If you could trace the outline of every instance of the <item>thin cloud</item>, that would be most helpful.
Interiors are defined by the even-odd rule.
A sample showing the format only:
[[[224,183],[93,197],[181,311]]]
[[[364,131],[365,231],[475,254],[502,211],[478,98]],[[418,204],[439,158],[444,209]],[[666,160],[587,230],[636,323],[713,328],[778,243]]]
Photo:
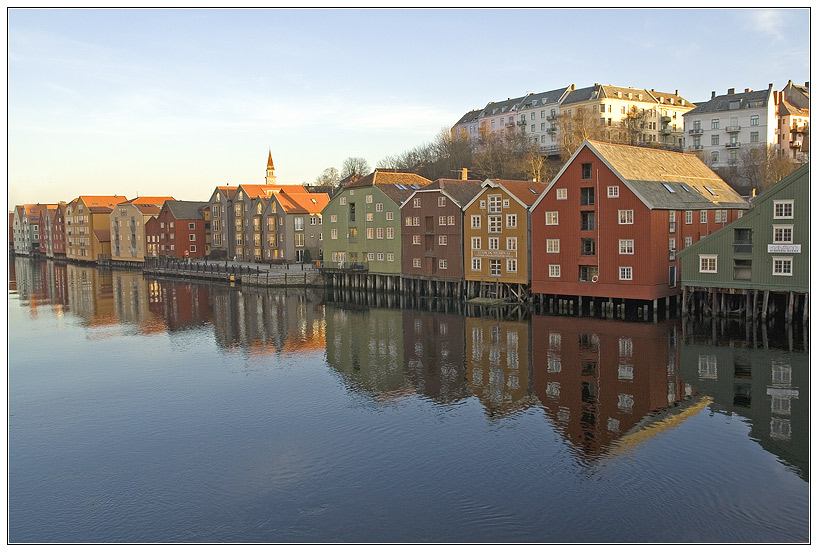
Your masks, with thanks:
[[[782,41],[786,38],[785,25],[785,14],[781,11],[768,9],[766,10],[752,10],[748,13],[749,27],[753,30],[771,38],[776,41]]]

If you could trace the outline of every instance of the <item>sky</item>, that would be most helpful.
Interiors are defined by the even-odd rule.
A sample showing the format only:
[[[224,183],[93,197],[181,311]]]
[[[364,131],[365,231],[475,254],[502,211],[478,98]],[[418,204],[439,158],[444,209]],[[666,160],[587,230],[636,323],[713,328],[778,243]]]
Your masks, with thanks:
[[[325,168],[340,168],[347,157],[364,157],[374,169],[380,160],[432,141],[442,129],[451,127],[466,111],[483,108],[488,102],[575,85],[580,88],[598,83],[675,92],[693,102],[709,99],[712,91],[783,88],[789,79],[801,85],[810,80],[810,13],[808,9],[592,9],[412,9],[408,10],[304,9],[106,9],[9,9],[8,14],[8,204],[68,202],[80,195],[169,195],[182,200],[206,201],[217,185],[263,184],[270,149],[280,184],[312,183]]]

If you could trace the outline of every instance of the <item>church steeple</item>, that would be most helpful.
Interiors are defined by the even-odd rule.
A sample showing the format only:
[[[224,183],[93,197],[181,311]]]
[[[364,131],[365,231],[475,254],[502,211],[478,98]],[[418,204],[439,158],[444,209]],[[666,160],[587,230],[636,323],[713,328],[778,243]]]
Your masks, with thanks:
[[[266,179],[266,186],[272,186],[276,184],[275,170],[272,158],[272,153],[269,149],[269,155],[267,164]]]

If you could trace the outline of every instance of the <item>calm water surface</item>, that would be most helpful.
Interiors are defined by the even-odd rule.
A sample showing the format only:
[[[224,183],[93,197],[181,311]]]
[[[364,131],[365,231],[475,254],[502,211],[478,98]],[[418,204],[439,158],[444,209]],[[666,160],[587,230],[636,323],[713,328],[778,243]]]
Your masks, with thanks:
[[[372,300],[354,304],[330,301],[319,292],[259,290],[143,279],[141,274],[12,259],[9,299],[9,541],[16,542],[790,542],[809,540],[809,357],[803,339],[709,324],[681,326],[679,322],[635,323],[536,315],[519,322],[452,312],[374,307]]]

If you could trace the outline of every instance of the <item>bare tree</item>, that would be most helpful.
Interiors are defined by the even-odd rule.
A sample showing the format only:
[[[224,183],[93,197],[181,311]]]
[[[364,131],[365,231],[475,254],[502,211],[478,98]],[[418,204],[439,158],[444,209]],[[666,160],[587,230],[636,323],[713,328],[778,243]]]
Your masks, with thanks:
[[[340,175],[345,178],[356,173],[362,175],[366,175],[372,172],[368,163],[363,157],[348,157],[343,163]]]
[[[643,137],[649,123],[649,112],[632,105],[620,122],[622,129],[622,134],[616,142],[632,145],[638,145],[644,142]]]
[[[315,183],[316,186],[328,186],[333,187],[337,186],[341,179],[338,170],[334,167],[330,167],[326,169],[316,178]]]
[[[799,167],[798,163],[786,156],[780,156],[775,145],[761,145],[757,146],[747,145],[740,148],[738,159],[738,171],[745,181],[749,190],[754,189],[761,191],[766,189],[786,176]]]
[[[558,115],[559,139],[558,145],[561,158],[565,163],[586,139],[601,140],[609,140],[607,129],[594,110],[580,107],[572,113],[567,111]]]

